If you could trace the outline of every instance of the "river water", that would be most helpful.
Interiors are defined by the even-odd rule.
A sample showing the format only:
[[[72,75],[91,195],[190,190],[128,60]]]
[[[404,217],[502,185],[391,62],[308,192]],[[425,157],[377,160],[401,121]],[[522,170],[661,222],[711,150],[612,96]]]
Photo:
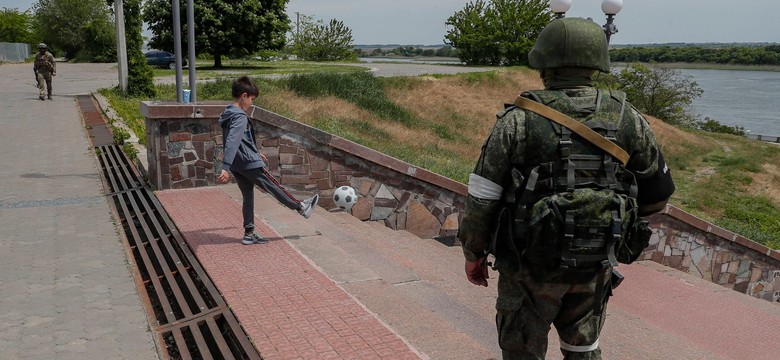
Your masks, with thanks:
[[[691,76],[703,90],[702,96],[694,100],[693,105],[696,111],[702,118],[709,117],[725,125],[744,127],[751,135],[780,136],[780,72],[760,71],[717,70],[679,69],[683,74]]]
[[[750,135],[760,135],[773,137],[780,136],[780,72],[766,71],[679,69],[682,74],[691,76],[703,90],[703,95],[693,101],[694,112],[702,118],[709,117],[725,125],[743,127],[748,130]],[[359,58],[364,62],[395,62],[425,64],[460,64],[456,61],[416,60],[412,58]]]

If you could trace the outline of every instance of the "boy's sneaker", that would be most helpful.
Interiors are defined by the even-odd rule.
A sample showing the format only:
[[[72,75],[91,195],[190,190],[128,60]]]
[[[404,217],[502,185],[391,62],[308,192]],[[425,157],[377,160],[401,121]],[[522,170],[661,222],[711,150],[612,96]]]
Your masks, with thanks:
[[[247,245],[256,244],[254,243],[260,244],[264,244],[268,243],[268,239],[253,231],[252,233],[246,234],[244,236],[242,242],[242,244]]]
[[[301,202],[302,208],[298,210],[299,214],[301,214],[304,218],[308,219],[311,215],[313,211],[313,210],[316,206],[319,198],[319,195],[314,195],[314,196],[308,199]]]

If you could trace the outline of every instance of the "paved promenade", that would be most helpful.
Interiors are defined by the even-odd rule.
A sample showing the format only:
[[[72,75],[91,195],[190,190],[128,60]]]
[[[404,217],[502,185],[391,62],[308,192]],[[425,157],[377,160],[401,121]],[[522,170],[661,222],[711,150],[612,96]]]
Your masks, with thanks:
[[[73,94],[86,93],[98,88],[111,86],[117,74],[109,65],[80,65],[58,64],[58,74],[53,81],[54,101],[40,101],[33,80],[32,64],[2,64],[0,68],[0,140],[0,275],[0,359],[157,359],[157,354],[137,291],[129,271],[124,247],[112,221],[109,205],[104,197],[94,158],[91,153]]]

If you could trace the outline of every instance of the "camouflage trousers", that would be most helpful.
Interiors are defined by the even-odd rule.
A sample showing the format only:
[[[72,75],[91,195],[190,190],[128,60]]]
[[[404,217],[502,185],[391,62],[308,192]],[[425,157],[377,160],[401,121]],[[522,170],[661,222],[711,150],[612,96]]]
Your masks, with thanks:
[[[606,296],[610,289],[610,280],[611,268],[585,274],[574,284],[570,281],[566,284],[563,271],[544,277],[546,281],[539,281],[539,277],[522,270],[517,273],[501,273],[498,282],[497,314],[496,319],[499,341],[504,360],[521,359],[544,359],[547,351],[550,326],[554,325],[561,340],[561,350],[566,360],[581,359],[601,359],[601,353],[598,347],[598,338],[606,317]],[[594,314],[598,307],[602,310],[599,314]],[[603,303],[600,307],[595,306],[597,301]],[[604,294],[602,298],[598,293]]]
[[[39,97],[43,97],[46,95],[52,95],[52,74],[39,71],[37,74],[37,80],[39,91]]]

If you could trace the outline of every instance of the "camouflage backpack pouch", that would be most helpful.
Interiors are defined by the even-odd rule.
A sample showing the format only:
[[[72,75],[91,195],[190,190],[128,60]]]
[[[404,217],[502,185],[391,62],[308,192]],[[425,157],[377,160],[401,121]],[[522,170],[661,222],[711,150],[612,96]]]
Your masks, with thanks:
[[[649,228],[648,223],[638,217],[636,200],[626,195],[620,194],[608,189],[579,188],[571,192],[561,193],[542,198],[533,205],[530,213],[529,230],[522,262],[533,268],[550,270],[562,267],[573,268],[590,268],[601,265],[607,259],[613,266],[619,263],[630,263],[636,260],[649,242]]]

